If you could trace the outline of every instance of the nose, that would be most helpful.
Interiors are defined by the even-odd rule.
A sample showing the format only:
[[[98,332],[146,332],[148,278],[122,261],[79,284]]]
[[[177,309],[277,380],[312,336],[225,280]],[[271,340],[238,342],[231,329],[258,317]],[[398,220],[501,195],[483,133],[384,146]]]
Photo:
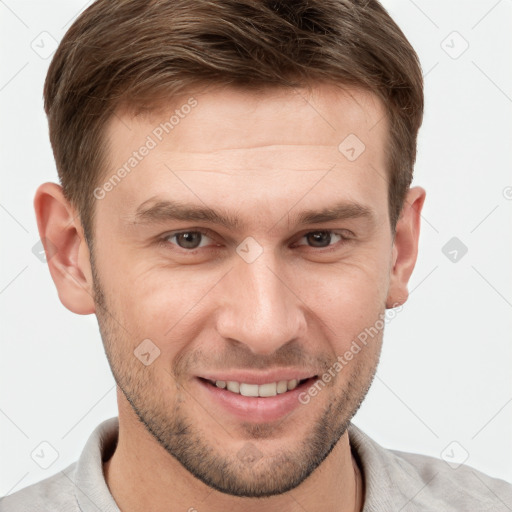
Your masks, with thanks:
[[[235,262],[235,266],[222,282],[221,305],[217,311],[217,328],[219,335],[226,339],[234,340],[247,346],[254,354],[267,355],[271,354],[290,341],[304,336],[306,329],[305,306],[295,288],[294,284],[300,281],[291,277],[291,269],[286,270],[283,265],[278,265],[274,257],[264,252],[256,261],[249,263],[240,258]]]

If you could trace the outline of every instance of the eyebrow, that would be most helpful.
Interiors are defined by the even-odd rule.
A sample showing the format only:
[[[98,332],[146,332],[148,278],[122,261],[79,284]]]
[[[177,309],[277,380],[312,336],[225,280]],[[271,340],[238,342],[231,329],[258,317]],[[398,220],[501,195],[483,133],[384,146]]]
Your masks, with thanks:
[[[198,221],[221,225],[230,230],[244,229],[245,224],[239,218],[219,209],[215,210],[206,206],[192,204],[174,200],[164,200],[151,198],[142,203],[137,209],[133,220],[134,224],[145,224],[172,221]],[[339,220],[363,218],[371,222],[376,221],[376,215],[372,209],[357,202],[348,202],[344,201],[318,210],[304,210],[293,218],[297,225],[316,224]]]

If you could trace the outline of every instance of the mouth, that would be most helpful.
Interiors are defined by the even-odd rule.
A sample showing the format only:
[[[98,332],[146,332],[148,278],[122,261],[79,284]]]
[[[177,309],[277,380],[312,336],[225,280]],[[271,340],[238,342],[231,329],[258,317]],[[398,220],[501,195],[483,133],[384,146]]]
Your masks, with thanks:
[[[200,377],[198,378],[207,385],[228,391],[229,392],[247,397],[262,397],[260,398],[273,397],[290,392],[298,388],[307,387],[318,378],[315,376],[311,378],[283,380],[259,384],[254,384],[236,381],[213,380]]]
[[[300,379],[292,379],[284,381],[266,382],[259,384],[254,384],[235,381],[220,381],[199,377],[195,379],[199,386],[206,407],[220,409],[223,413],[227,413],[227,417],[254,423],[266,423],[281,420],[299,408],[304,411],[304,406],[300,400],[300,396],[317,380],[317,376]]]

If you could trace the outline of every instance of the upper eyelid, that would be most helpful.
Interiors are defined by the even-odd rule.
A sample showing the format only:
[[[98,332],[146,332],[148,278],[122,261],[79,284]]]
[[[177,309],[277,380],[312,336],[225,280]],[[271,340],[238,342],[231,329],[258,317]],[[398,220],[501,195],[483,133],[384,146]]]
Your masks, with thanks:
[[[305,230],[293,236],[293,238],[301,239],[305,236],[311,233],[326,232],[339,235],[346,239],[355,237],[354,233],[347,229],[324,229],[320,228],[318,229],[313,229]],[[198,232],[216,241],[215,232],[207,228],[189,228],[180,230],[168,232],[161,236],[160,239],[163,240],[174,237],[174,236],[185,233]],[[350,236],[345,236],[347,232]]]
[[[214,232],[205,228],[194,228],[190,229],[186,229],[174,231],[171,231],[164,234],[159,238],[163,239],[170,238],[177,235],[185,233],[193,233],[198,232],[213,239],[215,237],[211,235],[214,233]]]

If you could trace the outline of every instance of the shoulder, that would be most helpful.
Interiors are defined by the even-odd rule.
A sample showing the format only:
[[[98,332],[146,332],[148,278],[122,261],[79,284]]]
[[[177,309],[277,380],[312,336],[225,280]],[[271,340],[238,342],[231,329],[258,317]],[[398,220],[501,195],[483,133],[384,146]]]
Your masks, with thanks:
[[[0,512],[119,512],[117,505],[110,492],[104,478],[102,463],[114,449],[118,436],[118,418],[114,417],[104,421],[96,427],[89,437],[78,460],[74,462],[56,474],[0,499]]]
[[[397,474],[411,491],[415,488],[417,493],[413,499],[418,506],[442,506],[444,511],[477,510],[484,512],[503,512],[511,510],[512,502],[512,484],[500,479],[492,477],[467,465],[449,465],[446,461],[434,457],[395,450],[390,450],[390,452],[401,469]]]
[[[380,512],[387,508],[401,510],[405,512],[433,511],[454,512],[464,510],[477,510],[481,512],[504,512],[512,510],[512,484],[500,479],[494,478],[467,465],[450,465],[444,460],[429,456],[384,448],[352,423],[349,428],[349,435],[351,446],[362,467],[366,486],[364,511]]]
[[[76,501],[74,478],[77,462],[74,462],[58,473],[6,496],[0,498],[0,512],[41,512],[52,511],[79,512],[79,508]]]

